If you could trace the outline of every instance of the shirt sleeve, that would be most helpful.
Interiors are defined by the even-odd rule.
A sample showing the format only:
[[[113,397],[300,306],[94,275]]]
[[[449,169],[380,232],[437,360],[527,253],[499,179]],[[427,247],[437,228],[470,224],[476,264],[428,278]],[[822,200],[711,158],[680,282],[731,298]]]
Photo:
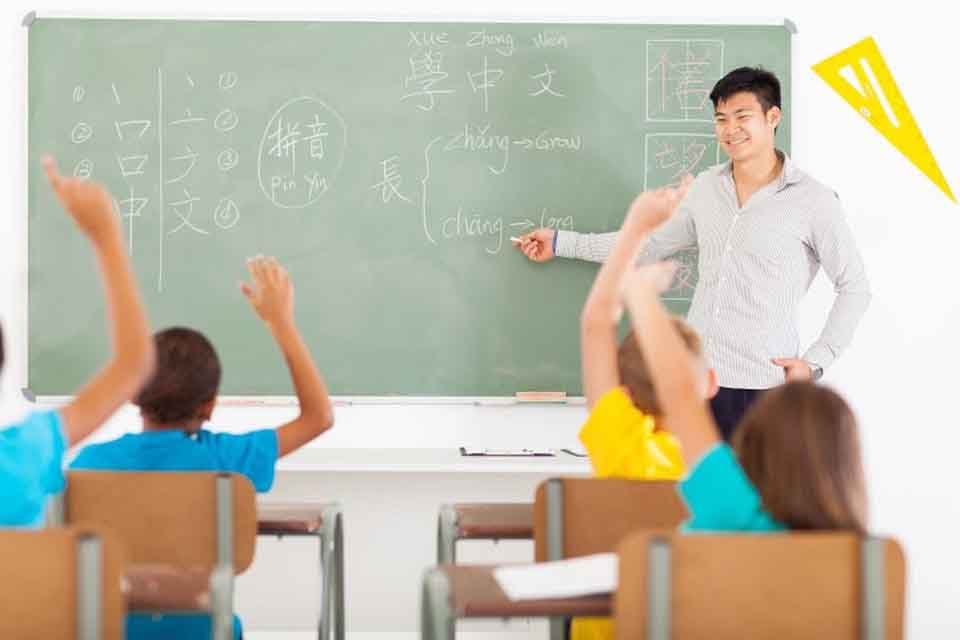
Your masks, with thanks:
[[[62,420],[58,411],[32,413],[23,424],[13,428],[17,430],[16,440],[19,440],[18,453],[39,475],[41,484],[46,494],[57,494],[65,488],[65,479],[63,471],[63,460],[66,449],[66,441]]]
[[[652,234],[644,244],[638,257],[638,262],[642,264],[651,264],[665,259],[679,251],[697,247],[697,240],[693,212],[689,204],[691,200],[688,194],[672,216]]]
[[[786,529],[783,525],[772,518],[764,509],[758,492],[739,464],[732,449],[727,444],[718,444],[706,454],[694,468],[686,479],[680,483],[679,490],[686,503],[691,516],[683,528],[687,531],[777,531]]]
[[[599,263],[604,262],[609,256],[615,244],[619,232],[615,232],[595,234],[588,234],[558,230],[555,237],[556,241],[555,255],[566,258],[570,258]]]
[[[834,285],[836,296],[825,325],[819,337],[803,355],[803,359],[826,369],[852,341],[853,335],[871,300],[870,286],[863,261],[846,220],[838,198],[831,193],[825,196],[812,215],[811,245],[824,271]]]
[[[679,445],[671,434],[655,431],[656,425],[654,418],[638,410],[622,387],[616,387],[603,395],[594,408],[580,432],[580,439],[586,448],[596,475],[600,477],[614,477],[644,479],[677,479],[683,475],[684,468]]]
[[[0,430],[0,526],[29,527],[38,527],[43,525],[44,508],[50,495],[61,492],[65,485],[62,466],[66,445],[61,418],[56,411],[32,413],[21,422]]]
[[[687,199],[678,208],[674,215],[651,235],[642,248],[639,258],[640,262],[646,264],[662,260],[679,251],[696,247],[696,233],[693,214]],[[554,252],[556,256],[600,263],[605,262],[615,246],[619,232],[592,234],[558,230],[556,234]]]
[[[596,404],[581,429],[579,436],[587,451],[595,474],[602,477],[611,476],[619,465],[624,443],[625,427],[622,417],[632,403],[622,388],[616,387],[604,394]]]
[[[272,487],[276,462],[278,458],[278,444],[275,429],[264,429],[242,434],[217,433],[211,437],[219,462],[220,469],[242,474],[249,478],[258,492],[268,491]]]

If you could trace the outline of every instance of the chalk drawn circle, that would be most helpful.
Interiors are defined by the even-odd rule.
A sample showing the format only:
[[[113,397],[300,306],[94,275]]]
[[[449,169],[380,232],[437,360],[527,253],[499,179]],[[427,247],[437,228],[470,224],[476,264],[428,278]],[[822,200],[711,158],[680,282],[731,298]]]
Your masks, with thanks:
[[[76,103],[81,103],[85,96],[85,91],[84,87],[78,85],[73,92],[73,101]]]
[[[216,117],[214,123],[214,128],[219,132],[224,133],[233,130],[239,124],[239,118],[235,111],[228,108],[220,112]]]
[[[238,82],[238,76],[236,72],[224,72],[219,75],[218,85],[220,89],[226,91],[234,88]]]
[[[91,126],[84,122],[80,122],[75,126],[71,132],[71,141],[75,144],[81,144],[87,141],[92,137],[93,131]]]
[[[240,218],[240,214],[237,206],[235,202],[229,199],[224,198],[219,201],[214,213],[214,221],[217,226],[222,229],[228,229],[236,225]]]
[[[83,158],[78,162],[73,171],[73,177],[83,180],[88,180],[92,176],[93,168],[93,164],[91,160],[87,158]]]
[[[217,163],[220,170],[224,172],[230,171],[239,164],[239,154],[234,148],[228,148],[218,153]]]
[[[257,164],[258,179],[262,193],[275,206],[282,209],[302,209],[316,202],[325,195],[342,168],[347,147],[347,126],[341,115],[324,101],[308,96],[290,99],[278,109],[267,123],[260,143]],[[283,129],[284,123],[295,122],[301,132],[309,131],[308,123],[315,118],[331,128],[325,130],[325,150],[322,159],[311,159],[308,154],[309,143],[302,143],[280,152],[274,157],[279,140],[272,140],[274,134]],[[318,182],[310,182],[308,176],[322,182],[322,189],[316,188]],[[296,176],[291,172],[295,164]],[[300,154],[291,159],[293,153]],[[306,190],[307,196],[300,196]]]

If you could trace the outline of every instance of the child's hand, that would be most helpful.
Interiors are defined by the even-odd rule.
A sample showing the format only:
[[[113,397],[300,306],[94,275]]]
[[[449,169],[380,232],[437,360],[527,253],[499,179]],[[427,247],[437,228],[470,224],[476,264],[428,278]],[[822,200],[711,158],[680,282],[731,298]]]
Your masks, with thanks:
[[[273,257],[256,256],[247,260],[248,269],[253,279],[253,286],[249,285],[245,282],[240,283],[241,290],[262,320],[269,325],[274,326],[293,320],[294,289],[287,272]]]
[[[675,274],[679,264],[671,260],[638,267],[630,271],[625,275],[621,285],[621,292],[624,299],[629,299],[633,296],[648,295],[659,295],[670,288]]]
[[[685,196],[694,178],[690,175],[685,175],[678,187],[666,187],[641,193],[632,203],[621,230],[630,233],[647,233],[659,226],[671,216],[680,202]]]
[[[50,185],[64,207],[84,234],[95,242],[101,241],[119,229],[117,218],[114,214],[111,196],[103,187],[96,183],[60,175],[53,158],[48,156],[42,160]]]

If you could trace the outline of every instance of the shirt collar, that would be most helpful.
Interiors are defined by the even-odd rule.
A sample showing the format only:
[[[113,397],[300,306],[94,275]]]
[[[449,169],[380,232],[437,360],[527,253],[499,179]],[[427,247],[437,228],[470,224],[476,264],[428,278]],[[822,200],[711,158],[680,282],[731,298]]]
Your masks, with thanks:
[[[776,180],[777,186],[777,192],[792,184],[796,184],[802,180],[804,176],[803,172],[797,166],[788,155],[778,149],[776,153],[783,161],[782,171]],[[720,174],[727,177],[732,181],[733,179],[733,168],[732,161],[729,160],[721,165]]]

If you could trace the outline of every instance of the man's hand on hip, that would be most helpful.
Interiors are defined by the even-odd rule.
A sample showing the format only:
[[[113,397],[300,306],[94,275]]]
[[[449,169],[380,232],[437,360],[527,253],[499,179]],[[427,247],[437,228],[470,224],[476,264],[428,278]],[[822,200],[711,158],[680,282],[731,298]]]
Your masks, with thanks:
[[[775,358],[771,361],[776,365],[784,368],[787,382],[802,381],[811,381],[813,377],[813,372],[808,362],[804,360],[796,358]]]

